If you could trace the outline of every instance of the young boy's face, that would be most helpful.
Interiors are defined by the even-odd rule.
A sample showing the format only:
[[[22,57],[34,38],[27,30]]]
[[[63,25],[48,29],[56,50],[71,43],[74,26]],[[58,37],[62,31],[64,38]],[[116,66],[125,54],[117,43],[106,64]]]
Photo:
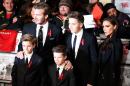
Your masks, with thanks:
[[[67,57],[62,54],[64,53],[60,53],[54,52],[53,54],[55,63],[59,66],[63,64],[65,62],[66,58]]]
[[[36,45],[34,45],[29,41],[23,41],[22,44],[23,50],[25,54],[29,54],[32,53],[33,49],[35,46]]]

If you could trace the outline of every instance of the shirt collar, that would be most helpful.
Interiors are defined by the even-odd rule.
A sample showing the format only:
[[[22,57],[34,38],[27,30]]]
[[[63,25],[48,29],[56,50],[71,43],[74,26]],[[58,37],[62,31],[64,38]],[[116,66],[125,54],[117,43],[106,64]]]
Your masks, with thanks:
[[[57,64],[57,68],[64,69],[64,65],[58,66]]]
[[[31,58],[33,53],[33,52],[29,54],[27,54],[26,53],[25,58]]]

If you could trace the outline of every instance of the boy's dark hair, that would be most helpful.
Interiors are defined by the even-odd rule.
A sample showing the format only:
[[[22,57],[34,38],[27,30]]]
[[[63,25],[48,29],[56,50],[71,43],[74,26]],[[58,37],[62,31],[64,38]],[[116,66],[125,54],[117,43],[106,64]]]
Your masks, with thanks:
[[[55,53],[53,52],[59,53],[63,53],[64,56],[68,55],[67,54],[66,47],[63,45],[59,45],[55,47],[53,47],[52,52]]]
[[[26,34],[22,36],[22,43],[24,41],[28,41],[32,43],[34,45],[38,44],[37,43],[37,41],[36,37],[32,36],[34,35],[28,34]]]
[[[49,9],[49,5],[44,2],[42,2],[34,4],[33,8],[36,9],[43,9],[44,10],[44,14],[47,15],[50,13]]]
[[[84,23],[84,19],[83,15],[80,15],[82,14],[77,11],[73,11],[68,14],[68,18],[74,18],[78,20],[79,22]]]

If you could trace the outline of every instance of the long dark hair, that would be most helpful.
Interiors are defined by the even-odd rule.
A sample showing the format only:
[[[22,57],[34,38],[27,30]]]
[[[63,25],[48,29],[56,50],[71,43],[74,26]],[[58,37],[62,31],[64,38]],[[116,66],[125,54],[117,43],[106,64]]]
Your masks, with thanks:
[[[107,37],[101,45],[101,46],[100,50],[103,51],[107,49],[112,47],[111,41],[116,37],[117,28],[118,28],[118,23],[116,18],[114,17],[108,17],[103,20],[104,21],[109,21],[114,27],[116,24],[117,27],[112,33],[111,35],[107,36]]]

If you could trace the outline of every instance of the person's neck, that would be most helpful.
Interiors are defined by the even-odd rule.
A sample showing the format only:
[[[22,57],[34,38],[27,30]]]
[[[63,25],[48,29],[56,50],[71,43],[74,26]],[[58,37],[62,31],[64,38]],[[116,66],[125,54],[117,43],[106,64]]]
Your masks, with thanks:
[[[63,15],[59,15],[60,19],[64,21],[65,19],[66,21],[67,16]]]
[[[45,25],[48,21],[44,21],[44,22],[40,24],[39,25],[43,26],[41,25]]]
[[[56,65],[59,67],[64,67],[65,65],[65,63],[64,63],[60,65]]]
[[[6,14],[13,14],[13,11],[6,11]]]

